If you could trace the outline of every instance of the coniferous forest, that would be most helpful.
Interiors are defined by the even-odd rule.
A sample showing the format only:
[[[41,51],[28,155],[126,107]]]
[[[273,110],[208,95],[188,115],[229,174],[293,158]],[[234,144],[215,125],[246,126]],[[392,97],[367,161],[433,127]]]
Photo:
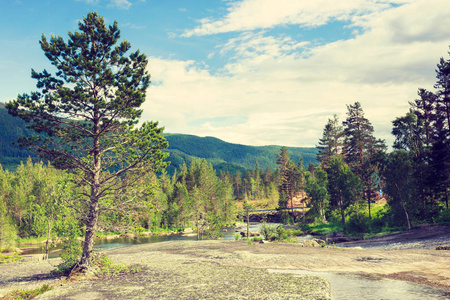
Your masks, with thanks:
[[[270,147],[251,150],[257,152],[252,159],[244,156],[241,145],[235,145],[232,152],[218,153],[222,149],[204,140],[201,149],[194,151],[181,135],[164,135],[157,122],[148,122],[136,128],[150,78],[145,70],[147,58],[138,51],[125,56],[130,46],[127,41],[117,45],[119,33],[116,23],[108,28],[96,13],[90,13],[79,25],[80,34],[70,35],[71,43],[66,44],[60,37],[42,38],[40,46],[62,77],[33,71],[32,77],[38,81],[41,92],[25,95],[5,105],[9,113],[26,121],[30,128],[19,132],[21,149],[7,155],[23,162],[15,168],[0,168],[0,249],[12,247],[19,239],[44,238],[50,241],[57,237],[77,243],[77,237],[85,236],[84,248],[71,248],[81,259],[79,266],[83,268],[90,263],[93,237],[100,232],[138,232],[191,227],[198,228],[198,238],[214,238],[219,236],[221,225],[236,223],[244,207],[265,208],[289,208],[300,198],[309,209],[302,219],[284,218],[288,222],[300,222],[304,224],[335,224],[344,232],[358,234],[390,230],[406,230],[423,223],[450,223],[449,197],[450,189],[450,59],[441,58],[437,66],[435,91],[419,88],[417,99],[411,99],[409,110],[391,122],[395,141],[390,151],[384,141],[374,136],[374,129],[359,102],[348,104],[345,120],[331,115],[318,140],[317,151],[304,152],[305,157],[286,147]],[[166,151],[170,138],[180,147]],[[2,143],[13,142],[5,130]],[[90,47],[90,52],[78,51],[76,47]],[[89,43],[94,38],[102,47]],[[9,128],[24,128],[14,123]],[[99,68],[87,68],[96,63]]]

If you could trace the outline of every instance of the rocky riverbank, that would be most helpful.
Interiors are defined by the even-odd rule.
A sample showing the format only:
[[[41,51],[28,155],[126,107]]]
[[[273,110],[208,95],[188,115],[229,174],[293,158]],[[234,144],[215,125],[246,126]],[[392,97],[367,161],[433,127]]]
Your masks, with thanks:
[[[43,284],[50,284],[55,288],[38,297],[38,299],[143,299],[147,298],[156,299],[331,299],[330,286],[325,279],[315,276],[295,276],[283,274],[271,274],[265,268],[253,268],[250,252],[238,250],[240,246],[251,248],[261,245],[249,245],[243,242],[207,241],[196,242],[184,241],[173,241],[118,248],[107,252],[111,260],[120,264],[129,264],[143,270],[134,274],[93,279],[86,279],[74,282],[65,282],[46,276],[52,268],[51,264],[59,263],[59,258],[48,262],[29,262],[0,265],[0,295],[17,288],[34,288]],[[237,246],[237,251],[231,250]]]
[[[441,288],[450,289],[450,250],[424,250],[420,248],[397,250],[382,250],[375,248],[362,249],[363,242],[370,246],[375,240],[367,240],[348,248],[343,248],[334,246],[322,247],[304,247],[299,243],[260,243],[249,244],[243,241],[174,241],[130,246],[113,249],[106,252],[112,261],[119,264],[126,264],[143,269],[139,273],[108,278],[86,279],[75,282],[64,282],[47,276],[60,259],[52,259],[47,262],[26,262],[0,265],[0,296],[16,288],[34,288],[46,283],[56,287],[39,297],[42,299],[93,299],[116,298],[126,299],[137,298],[170,299],[331,299],[328,282],[318,277],[268,273],[267,269],[303,270],[352,274],[373,277],[381,277],[413,282]],[[384,247],[402,240],[425,244],[446,241],[448,228],[421,228],[415,234],[401,233],[396,236],[385,237]],[[379,242],[378,247],[384,244]]]

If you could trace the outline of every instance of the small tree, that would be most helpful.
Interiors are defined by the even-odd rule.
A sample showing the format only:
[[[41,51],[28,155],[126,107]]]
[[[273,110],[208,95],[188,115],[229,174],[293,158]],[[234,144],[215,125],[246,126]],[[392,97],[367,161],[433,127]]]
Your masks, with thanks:
[[[331,159],[328,175],[328,189],[332,205],[340,211],[342,224],[344,232],[346,231],[345,212],[346,208],[354,203],[355,199],[360,193],[362,187],[359,178],[354,174],[346,163],[338,156],[336,156]]]
[[[320,217],[322,224],[327,222],[325,214],[328,208],[329,204],[329,197],[327,189],[328,181],[327,174],[320,166],[315,168],[314,172],[307,171],[305,175],[306,181],[305,190],[308,196],[311,200],[309,205],[311,209],[310,212]]]
[[[417,207],[417,203],[415,203],[415,199],[417,199],[417,187],[414,180],[414,166],[411,154],[403,150],[397,150],[389,154],[387,165],[384,171],[384,175],[386,178],[386,186],[385,190],[388,195],[388,202],[393,212],[394,217],[397,223],[407,224],[409,230],[411,228],[411,218],[410,214],[414,207]]]
[[[8,112],[29,122],[28,126],[42,135],[19,139],[19,144],[36,150],[40,156],[51,161],[55,167],[73,171],[78,184],[86,187],[79,198],[82,204],[80,217],[86,229],[83,250],[79,266],[83,271],[89,267],[92,257],[93,244],[99,216],[105,209],[111,209],[119,203],[106,208],[101,202],[106,199],[116,199],[116,195],[134,186],[139,178],[136,174],[142,174],[150,170],[157,171],[166,166],[163,159],[167,156],[160,151],[168,145],[157,122],[146,122],[139,128],[135,128],[142,111],[139,107],[145,100],[145,94],[150,81],[146,70],[147,62],[146,56],[137,51],[126,57],[126,53],[131,47],[129,42],[123,41],[118,44],[120,33],[116,22],[107,28],[104,19],[92,11],[79,24],[79,30],[74,33],[69,32],[69,38],[66,43],[60,36],[52,36],[49,42],[43,34],[40,44],[46,56],[57,70],[55,76],[45,70],[39,74],[32,69],[32,78],[37,79],[37,87],[40,91],[21,95],[15,100],[7,104]],[[127,175],[134,172],[134,176]]]

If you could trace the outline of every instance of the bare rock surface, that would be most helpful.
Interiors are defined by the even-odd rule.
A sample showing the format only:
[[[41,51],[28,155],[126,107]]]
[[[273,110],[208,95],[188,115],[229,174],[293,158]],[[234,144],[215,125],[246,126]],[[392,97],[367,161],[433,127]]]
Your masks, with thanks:
[[[398,234],[399,240],[392,236],[385,238],[384,242],[377,242],[377,248],[360,248],[363,244],[352,245],[352,248],[330,247],[302,247],[302,243],[265,243],[248,244],[242,241],[174,241],[117,248],[105,252],[115,264],[125,264],[141,268],[141,272],[122,276],[86,279],[65,283],[47,275],[59,260],[41,261],[33,261],[0,265],[0,296],[14,289],[21,288],[33,288],[49,282],[54,288],[36,299],[238,299],[331,299],[330,289],[326,280],[316,276],[268,273],[267,269],[298,269],[311,271],[344,273],[382,277],[413,282],[450,289],[450,251],[427,250],[432,246],[424,247],[429,240],[430,245],[447,241],[446,229],[439,228],[428,232],[419,231],[415,238],[410,234]],[[423,247],[399,250],[383,250],[402,240],[414,243]]]

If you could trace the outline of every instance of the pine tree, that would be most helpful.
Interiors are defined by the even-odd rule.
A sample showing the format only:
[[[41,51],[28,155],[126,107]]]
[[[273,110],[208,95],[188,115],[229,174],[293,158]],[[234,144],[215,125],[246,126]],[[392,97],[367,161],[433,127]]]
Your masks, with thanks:
[[[435,88],[437,89],[436,112],[436,116],[435,129],[433,139],[433,146],[431,150],[432,163],[431,165],[433,170],[436,190],[439,199],[443,200],[446,204],[447,210],[449,207],[450,180],[450,60],[445,60],[441,58],[436,71],[437,83],[436,81]]]
[[[327,168],[332,157],[341,153],[343,144],[342,137],[343,139],[343,130],[342,126],[340,126],[338,117],[334,114],[333,119],[329,119],[323,131],[323,136],[319,141],[319,145],[315,147],[319,150],[318,151],[316,159],[321,163],[324,168]]]
[[[345,138],[344,143],[343,154],[345,158],[345,161],[350,167],[362,180],[364,187],[364,194],[368,203],[369,213],[369,218],[371,218],[371,209],[372,195],[376,187],[373,178],[374,175],[377,171],[377,163],[373,159],[376,153],[385,150],[386,148],[384,141],[376,139],[373,135],[374,129],[368,119],[364,117],[364,113],[359,102],[356,102],[352,105],[347,105],[348,113],[347,111],[348,118],[343,122],[344,128],[344,134]]]
[[[99,217],[102,212],[101,201],[110,197],[115,198],[118,192],[124,193],[137,182],[139,176],[127,177],[134,180],[122,180],[127,173],[141,174],[151,170],[156,171],[165,166],[163,159],[167,156],[160,151],[168,145],[157,122],[146,122],[139,128],[135,128],[142,111],[139,107],[145,100],[145,94],[150,81],[146,70],[147,62],[146,56],[138,51],[125,56],[131,46],[126,40],[119,43],[120,33],[116,22],[107,28],[103,18],[93,11],[87,15],[79,24],[79,30],[74,33],[69,32],[69,38],[66,43],[60,36],[52,36],[49,41],[43,34],[40,44],[46,56],[57,70],[55,76],[45,70],[39,73],[32,70],[32,78],[37,79],[37,87],[41,91],[21,95],[14,101],[7,104],[8,112],[25,120],[36,132],[46,134],[21,139],[19,144],[36,150],[40,156],[51,161],[55,167],[73,171],[79,184],[88,187],[87,191],[81,195],[88,205],[86,214],[80,217],[84,222],[86,230],[82,256],[78,265],[81,270],[88,269],[92,259],[94,238]]]
[[[432,190],[434,185],[434,180],[432,177],[432,170],[430,164],[431,151],[435,133],[436,113],[437,98],[436,94],[421,88],[418,91],[419,98],[410,103],[412,110],[417,117],[417,131],[416,135],[421,137],[417,149],[409,147],[409,149],[401,148],[407,150],[414,151],[414,168],[415,170],[414,175],[416,182],[416,186],[419,190],[419,197],[422,201],[422,210],[425,215],[434,201],[432,194]],[[400,124],[394,124],[393,134],[395,129]],[[396,137],[402,132],[397,130]],[[402,137],[402,139],[411,139],[406,137]]]

